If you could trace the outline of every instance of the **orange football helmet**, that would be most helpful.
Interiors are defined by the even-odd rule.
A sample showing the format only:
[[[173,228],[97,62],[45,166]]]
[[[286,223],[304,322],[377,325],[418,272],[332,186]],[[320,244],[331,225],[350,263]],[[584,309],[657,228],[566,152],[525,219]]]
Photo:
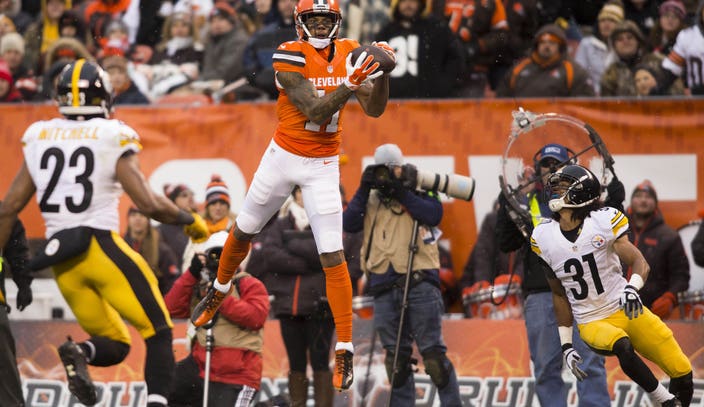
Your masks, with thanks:
[[[300,0],[297,4],[294,10],[294,18],[299,39],[310,42],[317,48],[322,48],[321,45],[327,46],[333,40],[337,37],[342,19],[342,17],[338,0]],[[322,39],[313,37],[305,23],[308,18],[312,16],[321,16],[330,16],[332,20],[333,24],[326,38]]]

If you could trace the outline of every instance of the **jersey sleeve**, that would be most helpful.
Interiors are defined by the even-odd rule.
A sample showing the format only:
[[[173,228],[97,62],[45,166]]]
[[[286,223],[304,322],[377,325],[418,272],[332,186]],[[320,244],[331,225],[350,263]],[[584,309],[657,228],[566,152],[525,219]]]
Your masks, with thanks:
[[[623,235],[629,231],[629,222],[627,216],[617,209],[610,207],[606,207],[592,213],[592,216],[595,220],[599,228],[608,236],[613,240],[620,238]]]
[[[545,251],[541,247],[541,243],[543,234],[546,227],[545,224],[541,223],[536,226],[530,238],[530,242],[531,250],[550,266],[550,262]]]
[[[118,131],[119,155],[122,156],[126,152],[131,151],[135,153],[139,153],[143,148],[141,144],[140,139],[136,131],[124,123],[120,122],[118,127]]]
[[[272,59],[275,72],[298,72],[302,74],[304,73],[305,61],[305,56],[299,44],[293,40],[289,42],[285,42],[280,45],[274,53]]]
[[[672,50],[667,57],[663,60],[661,64],[663,68],[668,70],[676,76],[680,76],[682,74],[685,64],[686,49],[685,48],[686,36],[683,29],[678,35]]]

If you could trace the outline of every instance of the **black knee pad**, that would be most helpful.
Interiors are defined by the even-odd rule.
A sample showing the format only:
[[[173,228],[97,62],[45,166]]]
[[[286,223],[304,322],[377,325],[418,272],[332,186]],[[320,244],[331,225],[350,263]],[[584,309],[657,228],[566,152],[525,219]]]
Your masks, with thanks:
[[[447,358],[444,352],[436,351],[429,351],[422,354],[426,372],[430,377],[432,381],[439,389],[443,389],[449,383],[451,363]]]
[[[628,337],[624,337],[617,340],[614,344],[612,350],[613,354],[619,358],[635,353],[630,340]]]
[[[130,349],[130,345],[125,343],[101,336],[92,336],[85,344],[90,348],[92,343],[93,353],[93,357],[89,363],[90,365],[103,367],[112,366],[120,363],[125,359],[128,354]]]
[[[682,404],[682,406],[689,406],[691,402],[693,395],[693,376],[692,372],[690,372],[683,376],[676,378],[671,378],[669,388],[670,392],[675,395]]]
[[[400,354],[397,361],[398,370],[395,375],[393,380],[392,387],[398,388],[404,385],[408,379],[413,370],[411,365],[413,360],[410,355]],[[386,351],[385,364],[388,379],[390,382],[394,371],[393,361],[394,363],[394,352]]]

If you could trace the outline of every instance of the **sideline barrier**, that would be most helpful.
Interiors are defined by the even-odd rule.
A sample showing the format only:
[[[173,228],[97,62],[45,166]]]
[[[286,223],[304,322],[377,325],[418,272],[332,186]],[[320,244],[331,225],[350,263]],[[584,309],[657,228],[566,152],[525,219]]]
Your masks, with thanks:
[[[488,320],[461,319],[443,321],[443,334],[460,383],[463,406],[531,407],[534,398],[533,383],[530,372],[528,347],[523,320],[492,321]],[[85,340],[87,336],[76,323],[48,321],[39,322],[11,321],[11,327],[16,338],[18,363],[29,406],[69,406],[65,375],[56,350],[69,334],[76,340]],[[99,384],[105,403],[98,406],[123,406],[136,407],[145,405],[146,398],[142,372],[145,348],[143,342],[131,326],[132,346],[127,359],[120,365],[109,368],[90,368],[92,377]],[[265,325],[264,354],[264,377],[258,398],[263,401],[287,390],[288,363],[277,320],[268,320]],[[693,364],[695,387],[693,406],[704,406],[704,324],[668,321],[668,325]],[[354,326],[355,360],[355,380],[352,392],[336,394],[335,406],[358,406],[361,399],[369,357],[372,321],[357,319]],[[615,357],[609,357],[606,364],[608,382],[614,407],[645,407],[644,395],[640,388],[623,374]],[[370,371],[366,398],[367,406],[385,405],[389,389],[384,366],[384,354],[377,342]],[[419,393],[416,406],[432,406],[437,394],[422,366],[422,357],[416,355],[419,361],[419,369],[415,377]],[[185,321],[177,321],[174,330],[174,350],[178,361],[185,356]],[[570,406],[574,406],[575,387],[571,373],[565,371],[562,376],[572,383]],[[667,380],[666,375],[657,367],[648,361],[659,380]],[[41,400],[53,400],[58,404],[41,404]]]
[[[441,169],[475,177],[478,188],[471,203],[452,201],[444,204],[445,214],[440,226],[450,246],[456,274],[460,273],[476,238],[477,229],[498,193],[498,159],[506,145],[511,119],[510,112],[521,106],[534,112],[554,112],[572,115],[591,125],[599,132],[616,160],[616,171],[626,185],[628,201],[632,187],[645,178],[651,178],[658,189],[661,209],[668,224],[675,228],[695,219],[704,202],[704,116],[704,97],[671,100],[559,99],[499,100],[391,101],[384,115],[376,119],[365,116],[357,103],[350,103],[344,114],[343,148],[350,161],[341,167],[342,182],[350,199],[359,184],[363,157],[372,155],[376,145],[388,142],[400,144],[405,156],[430,158],[429,164],[446,163],[450,167]],[[240,182],[235,185],[228,182],[236,211],[276,125],[276,115],[273,102],[197,107],[116,107],[116,118],[123,120],[140,133],[145,150],[140,156],[141,168],[149,176],[170,160],[183,160],[224,158],[231,162]],[[37,120],[59,117],[56,107],[46,105],[0,105],[0,141],[4,147],[0,170],[0,197],[6,192],[22,160],[20,137],[29,125]],[[191,167],[170,166],[169,182],[181,182],[194,171],[202,171],[203,186],[195,189],[197,195],[202,193],[211,172],[218,171],[222,162],[198,161]],[[32,200],[21,216],[29,237],[43,237],[44,229],[36,202]],[[121,205],[124,216],[129,205],[125,197]],[[161,192],[162,182],[154,187]]]

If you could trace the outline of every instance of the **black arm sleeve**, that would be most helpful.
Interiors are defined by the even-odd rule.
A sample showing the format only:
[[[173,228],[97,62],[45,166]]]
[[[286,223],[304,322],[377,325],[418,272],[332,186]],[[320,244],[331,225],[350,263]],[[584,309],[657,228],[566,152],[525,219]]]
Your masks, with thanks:
[[[3,252],[10,266],[12,272],[13,280],[18,287],[23,286],[30,286],[32,279],[26,266],[29,259],[29,249],[24,226],[18,218],[13,225],[10,239],[6,245]]]
[[[510,218],[507,211],[506,207],[502,204],[498,210],[496,225],[496,238],[500,250],[507,253],[518,249],[526,244],[526,240],[523,236],[518,228]]]

